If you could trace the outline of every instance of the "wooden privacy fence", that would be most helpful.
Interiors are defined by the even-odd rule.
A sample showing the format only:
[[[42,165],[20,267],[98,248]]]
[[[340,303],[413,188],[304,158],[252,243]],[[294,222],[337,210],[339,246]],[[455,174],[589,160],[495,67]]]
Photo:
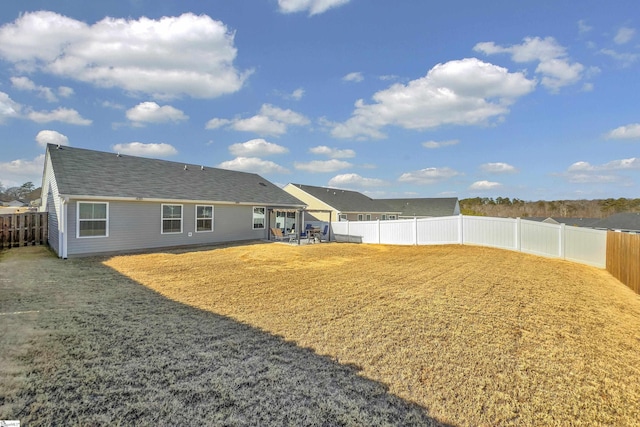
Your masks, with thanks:
[[[22,246],[47,244],[48,228],[48,216],[47,212],[28,212],[17,214],[4,214],[0,215],[0,249]]]
[[[640,295],[640,235],[618,232],[609,231],[607,235],[606,266],[607,271],[619,280]]]

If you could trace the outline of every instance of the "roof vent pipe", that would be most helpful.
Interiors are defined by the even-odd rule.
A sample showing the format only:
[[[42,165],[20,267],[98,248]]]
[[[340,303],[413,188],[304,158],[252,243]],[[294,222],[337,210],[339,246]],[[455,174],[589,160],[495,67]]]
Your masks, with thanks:
[[[184,170],[188,170],[187,165],[184,165]]]
[[[204,166],[201,166],[201,170],[204,170]]]
[[[59,143],[56,148],[57,149],[61,149],[61,145]]]

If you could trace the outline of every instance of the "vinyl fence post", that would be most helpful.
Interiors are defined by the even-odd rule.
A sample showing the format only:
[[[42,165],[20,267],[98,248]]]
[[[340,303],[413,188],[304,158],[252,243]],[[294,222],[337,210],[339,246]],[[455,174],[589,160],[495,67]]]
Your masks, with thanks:
[[[377,219],[377,243],[380,244],[381,240],[381,228],[380,219]]]
[[[517,251],[521,251],[521,218],[517,216],[515,223],[515,248]]]
[[[559,233],[559,256],[561,259],[565,259],[565,242],[566,224],[562,223],[560,224]]]
[[[418,224],[417,217],[414,216],[414,244],[417,245],[418,245]]]
[[[351,243],[350,229],[349,225],[349,221],[347,218],[347,242]]]
[[[458,238],[459,244],[464,244],[463,227],[463,216],[461,213],[458,217]]]

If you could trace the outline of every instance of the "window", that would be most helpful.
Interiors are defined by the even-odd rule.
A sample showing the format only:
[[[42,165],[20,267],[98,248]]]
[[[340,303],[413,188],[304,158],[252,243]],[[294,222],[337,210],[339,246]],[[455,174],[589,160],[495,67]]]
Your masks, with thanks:
[[[367,221],[371,221],[371,214],[366,214],[366,219]]]
[[[357,219],[358,217],[358,221],[363,221],[364,219],[364,218],[363,214],[358,214]]]
[[[388,218],[390,220],[395,220],[397,219],[396,216],[397,215],[389,215]]]
[[[263,207],[254,207],[253,210],[253,229],[264,229],[265,227],[265,210],[267,210]]]
[[[339,214],[339,221],[346,221],[347,219],[347,215],[345,214]]]
[[[382,214],[381,216],[381,220],[386,220],[387,218],[386,214]]]
[[[209,205],[196,205],[196,232],[209,232],[213,231],[213,206]]]
[[[182,233],[182,205],[176,205],[162,204],[162,234],[177,233]]]
[[[77,202],[77,238],[102,237],[108,237],[108,202],[102,202],[96,203],[92,202]]]

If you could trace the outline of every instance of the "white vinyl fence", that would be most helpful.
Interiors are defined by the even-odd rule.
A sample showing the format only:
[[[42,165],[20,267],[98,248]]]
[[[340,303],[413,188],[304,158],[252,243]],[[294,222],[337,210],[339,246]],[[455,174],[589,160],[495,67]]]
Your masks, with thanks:
[[[519,251],[538,255],[564,259],[602,268],[606,268],[606,231],[559,225],[516,219],[467,216],[455,216],[420,219],[378,221],[343,221],[331,223],[331,237],[333,241],[381,244],[414,245],[465,244],[488,246]]]

